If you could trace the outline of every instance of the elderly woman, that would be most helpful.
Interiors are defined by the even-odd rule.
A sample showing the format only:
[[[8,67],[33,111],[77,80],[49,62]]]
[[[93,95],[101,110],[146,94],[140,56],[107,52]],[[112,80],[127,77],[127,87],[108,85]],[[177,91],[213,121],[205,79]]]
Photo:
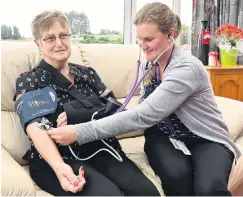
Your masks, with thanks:
[[[37,118],[24,125],[25,130],[31,141],[31,146],[25,157],[30,163],[30,174],[33,179],[40,188],[56,196],[76,195],[79,196],[115,196],[128,195],[130,196],[143,195],[155,196],[160,194],[152,183],[138,168],[134,163],[127,158],[116,138],[111,137],[104,140],[108,145],[119,154],[123,161],[119,162],[113,156],[107,152],[100,152],[88,160],[84,161],[77,160],[71,153],[67,146],[63,146],[54,142],[47,133],[46,130],[39,126],[41,120]],[[46,87],[51,87],[56,94],[57,107],[54,112],[44,117],[49,120],[53,127],[61,127],[67,124],[67,115],[64,111],[64,104],[76,99],[70,95],[69,89],[62,86],[55,76],[58,74],[65,78],[85,97],[95,95],[104,97],[113,95],[102,82],[94,69],[80,66],[68,62],[71,53],[70,44],[70,25],[65,15],[59,11],[45,11],[36,16],[32,23],[32,30],[35,42],[43,58],[38,66],[31,71],[21,74],[17,80],[15,100],[26,98],[23,96]],[[81,145],[76,142],[70,145],[76,155],[82,158],[86,158],[101,148],[108,148],[99,140],[94,142]]]
[[[153,68],[142,85],[141,104],[135,108],[95,121],[74,125],[69,125],[62,128],[53,129],[48,132],[50,136],[58,142],[64,144],[68,144],[77,140],[80,144],[84,144],[88,142],[129,132],[134,130],[141,129],[145,129],[145,151],[148,157],[149,162],[156,174],[160,177],[165,194],[170,195],[177,196],[181,195],[186,196],[193,195],[200,196],[209,195],[213,196],[222,195],[222,196],[231,195],[227,188],[229,176],[234,158],[238,159],[241,154],[229,137],[228,133],[228,129],[218,108],[216,102],[208,74],[204,66],[198,59],[193,56],[185,54],[173,41],[178,37],[181,27],[181,23],[180,18],[176,15],[165,5],[161,3],[151,3],[144,6],[137,14],[134,22],[136,26],[137,35],[140,41],[140,45],[148,61],[145,66],[148,70],[149,62],[155,63]]]

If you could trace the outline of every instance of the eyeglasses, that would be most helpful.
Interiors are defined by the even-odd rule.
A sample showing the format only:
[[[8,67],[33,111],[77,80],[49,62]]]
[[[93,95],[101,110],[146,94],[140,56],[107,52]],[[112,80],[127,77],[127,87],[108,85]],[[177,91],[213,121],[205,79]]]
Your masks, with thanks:
[[[56,39],[59,38],[61,42],[64,42],[69,40],[71,35],[72,34],[67,34],[63,33],[65,34],[61,34],[57,37],[54,35],[47,36],[47,37],[42,40],[50,44],[55,44],[56,43]]]

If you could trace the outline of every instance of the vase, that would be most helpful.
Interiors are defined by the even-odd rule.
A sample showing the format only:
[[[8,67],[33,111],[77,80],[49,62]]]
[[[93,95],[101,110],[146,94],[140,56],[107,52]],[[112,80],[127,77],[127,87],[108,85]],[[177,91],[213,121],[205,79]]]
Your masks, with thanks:
[[[238,54],[238,50],[234,49],[232,49],[228,51],[226,50],[220,50],[220,62],[222,67],[229,67],[236,66]]]

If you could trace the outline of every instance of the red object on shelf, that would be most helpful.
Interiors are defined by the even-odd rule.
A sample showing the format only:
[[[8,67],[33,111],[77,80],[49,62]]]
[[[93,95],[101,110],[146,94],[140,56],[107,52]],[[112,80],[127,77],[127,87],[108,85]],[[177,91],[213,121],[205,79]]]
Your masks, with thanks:
[[[202,44],[205,45],[209,45],[210,43],[210,31],[206,30],[203,31],[202,40]]]

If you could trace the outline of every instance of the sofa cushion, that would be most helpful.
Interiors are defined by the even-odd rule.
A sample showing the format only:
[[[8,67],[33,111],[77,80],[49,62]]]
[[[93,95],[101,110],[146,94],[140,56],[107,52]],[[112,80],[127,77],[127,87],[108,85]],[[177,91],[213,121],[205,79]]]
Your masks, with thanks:
[[[242,155],[237,162],[237,164],[235,165],[233,165],[231,173],[229,179],[229,189],[232,193],[233,196],[242,196],[243,194],[243,155]],[[241,134],[240,137],[237,138],[235,142],[236,146],[238,147],[242,154],[243,154],[243,134]]]
[[[35,196],[35,191],[34,187],[33,182],[30,177],[22,168],[17,162],[13,160],[13,159],[5,149],[1,147],[1,181],[2,179],[1,188],[1,195],[4,196]]]
[[[139,49],[138,45],[105,44],[82,44],[78,46],[80,46],[82,53],[83,61],[86,66],[90,66],[94,68],[98,73],[101,77],[103,81],[110,90],[114,91],[117,98],[122,98],[127,96],[132,88],[136,77],[137,60],[139,53]],[[143,53],[141,55],[141,63],[145,59]],[[139,94],[139,88],[135,94],[135,95]]]
[[[39,62],[41,58],[37,47],[34,42],[2,42],[1,46],[2,64],[2,90],[1,94],[2,98],[1,107],[2,105],[2,110],[10,111],[14,111],[14,101],[12,100],[15,92],[15,85],[17,77],[22,73],[29,71],[36,66]],[[72,54],[70,58],[70,62],[79,64],[83,64],[81,56],[79,46],[72,46]]]
[[[36,196],[54,196],[52,195],[47,192],[43,190],[32,180],[32,182],[34,187],[35,193],[36,191]],[[30,178],[29,165],[25,165],[23,166],[22,167],[22,168]]]
[[[30,146],[30,142],[28,138],[22,129],[19,119],[16,114],[15,112],[1,111],[2,122],[1,127],[2,132],[1,133],[1,144],[7,151],[18,163],[22,165],[27,163],[26,161],[22,159],[23,156],[26,152]]]
[[[241,152],[243,155],[243,136],[238,137],[235,141],[235,143],[238,148]]]
[[[39,189],[37,189],[36,192],[36,196],[54,196],[48,193],[43,190]]]
[[[231,192],[233,197],[234,196],[242,196],[243,194],[243,156],[241,156],[238,160],[236,165],[234,164],[233,164],[229,179],[228,188]]]
[[[230,138],[233,140],[237,139],[238,135],[242,132],[243,132],[243,102],[227,98],[221,97],[216,96],[217,104],[222,113],[224,119],[229,130]]]

